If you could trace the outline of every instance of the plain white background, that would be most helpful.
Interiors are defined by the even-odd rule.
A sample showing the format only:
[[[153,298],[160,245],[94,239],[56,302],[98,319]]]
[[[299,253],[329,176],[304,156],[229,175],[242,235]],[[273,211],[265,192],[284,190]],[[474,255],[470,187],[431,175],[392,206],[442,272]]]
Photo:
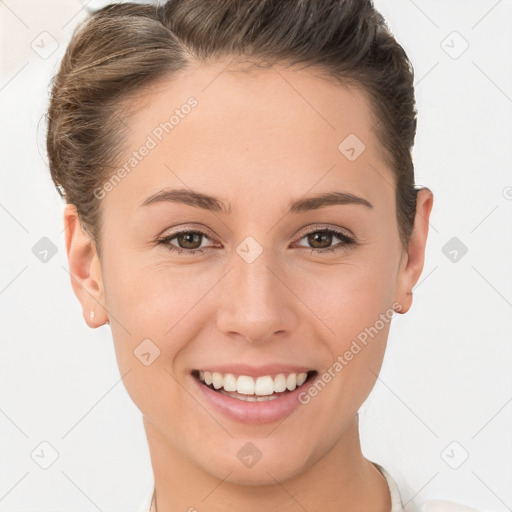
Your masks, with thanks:
[[[512,508],[512,342],[512,224],[512,2],[508,0],[377,0],[376,4],[414,64],[419,123],[414,155],[417,183],[432,188],[435,198],[424,272],[415,290],[412,311],[394,319],[382,373],[360,414],[363,448],[366,456],[387,468],[400,485],[407,508],[433,498],[456,501],[483,510],[506,511]],[[1,0],[0,5],[0,68],[1,154],[0,218],[2,238],[0,285],[1,336],[0,349],[0,511],[135,511],[153,485],[152,472],[140,413],[132,403],[121,382],[108,325],[91,331],[85,324],[78,301],[72,292],[65,251],[62,218],[63,204],[51,182],[45,152],[43,115],[47,106],[49,83],[77,22],[85,16],[82,1]],[[53,242],[57,252],[44,264],[32,249],[45,236]],[[58,459],[46,469],[40,466],[51,462],[53,449]],[[91,8],[107,2],[90,1]]]

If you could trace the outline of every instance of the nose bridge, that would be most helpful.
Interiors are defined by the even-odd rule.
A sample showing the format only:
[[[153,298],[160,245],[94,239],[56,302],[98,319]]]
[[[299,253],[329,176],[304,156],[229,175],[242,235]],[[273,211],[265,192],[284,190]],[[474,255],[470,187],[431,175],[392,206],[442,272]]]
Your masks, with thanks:
[[[221,331],[232,336],[235,332],[250,341],[267,341],[276,333],[282,334],[290,331],[296,319],[293,303],[293,295],[284,284],[285,278],[279,275],[278,265],[272,259],[270,250],[264,251],[256,246],[253,241],[249,240],[246,245],[243,241],[232,256],[232,269],[225,281],[222,293],[222,304],[218,313],[218,326]]]

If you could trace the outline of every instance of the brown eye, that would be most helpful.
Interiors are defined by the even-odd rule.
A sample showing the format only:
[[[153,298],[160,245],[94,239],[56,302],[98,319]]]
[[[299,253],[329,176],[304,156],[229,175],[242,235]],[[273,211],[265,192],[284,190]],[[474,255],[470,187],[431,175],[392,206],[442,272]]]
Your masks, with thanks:
[[[183,230],[162,238],[157,241],[157,243],[163,245],[171,252],[176,252],[178,255],[183,253],[190,255],[197,253],[201,253],[210,248],[202,244],[204,240],[210,240],[209,236],[201,231],[186,229],[188,230]]]
[[[196,249],[200,248],[203,234],[198,232],[184,232],[175,236],[178,242],[179,247],[185,249]]]
[[[318,229],[305,234],[301,239],[305,239],[309,246],[306,248],[310,248],[312,253],[320,253],[333,252],[347,248],[355,245],[357,241],[341,230],[330,228],[326,228],[324,229]],[[339,243],[332,245],[334,240],[338,239]]]
[[[332,242],[333,236],[332,232],[324,231],[320,231],[312,233],[308,235],[307,234],[308,242],[311,244],[312,248],[322,249],[330,247]]]
[[[356,245],[356,241],[351,237],[341,230],[329,228],[319,229],[305,234],[300,240],[306,239],[309,247],[299,245],[299,247],[310,248],[312,253],[322,253],[333,252]],[[213,246],[203,245],[204,240],[211,240],[207,233],[196,230],[187,229],[175,233],[157,240],[157,243],[166,247],[170,252],[174,252],[180,254],[192,255],[196,253],[202,253],[211,249]],[[340,243],[332,245],[336,238]]]

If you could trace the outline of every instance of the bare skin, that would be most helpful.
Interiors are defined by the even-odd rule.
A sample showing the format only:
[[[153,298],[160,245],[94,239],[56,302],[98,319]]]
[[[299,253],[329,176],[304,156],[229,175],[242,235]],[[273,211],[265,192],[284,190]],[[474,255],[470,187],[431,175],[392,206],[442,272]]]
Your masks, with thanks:
[[[129,119],[128,155],[142,145],[150,133],[193,95],[198,103],[101,202],[103,219],[102,260],[79,223],[73,204],[65,207],[66,243],[73,288],[82,305],[86,323],[95,328],[110,320],[118,364],[126,389],[143,416],[154,474],[158,512],[195,510],[213,512],[230,510],[259,511],[389,512],[392,503],[384,477],[361,452],[357,412],[374,385],[382,363],[389,330],[389,323],[306,405],[301,405],[280,422],[251,425],[232,420],[205,402],[190,371],[213,364],[242,363],[256,366],[271,363],[292,364],[326,372],[361,332],[397,303],[402,314],[411,307],[412,289],[422,273],[433,195],[426,187],[419,192],[413,233],[406,251],[399,242],[393,173],[385,164],[364,93],[323,80],[310,71],[279,67],[244,72],[226,69],[225,61],[193,66],[177,79],[164,81],[145,95],[145,106]],[[183,188],[211,195],[230,205],[230,212],[215,212],[175,202],[160,202],[140,207],[149,196],[166,188]],[[332,205],[309,211],[285,213],[291,201],[336,190],[363,198],[373,206],[354,203]],[[205,233],[195,240],[202,253],[187,254],[192,245],[180,247],[180,236],[170,242],[182,255],[154,241],[187,227]],[[365,144],[365,150],[352,162],[337,147],[351,133]],[[144,339],[151,339],[161,354],[147,367],[133,353]],[[316,242],[306,235],[335,227],[354,237],[355,243],[349,245],[333,234],[331,242]],[[250,235],[262,249],[260,256],[250,264],[237,253],[237,247]],[[249,441],[263,454],[254,467],[245,467],[236,454]],[[312,248],[338,248],[335,252],[312,253]]]

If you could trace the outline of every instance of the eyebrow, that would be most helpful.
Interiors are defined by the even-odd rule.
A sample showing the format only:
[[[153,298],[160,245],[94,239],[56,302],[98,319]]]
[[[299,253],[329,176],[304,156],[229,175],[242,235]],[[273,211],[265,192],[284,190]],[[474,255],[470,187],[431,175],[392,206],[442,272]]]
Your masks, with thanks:
[[[161,202],[166,202],[179,203],[215,212],[229,214],[231,211],[231,204],[223,202],[218,198],[205,194],[193,191],[189,189],[164,189],[147,198],[140,207],[142,207]],[[301,213],[335,205],[344,205],[351,204],[362,205],[368,208],[373,208],[373,206],[368,200],[350,193],[334,191],[332,192],[323,193],[293,201],[289,204],[286,214],[293,213]]]

